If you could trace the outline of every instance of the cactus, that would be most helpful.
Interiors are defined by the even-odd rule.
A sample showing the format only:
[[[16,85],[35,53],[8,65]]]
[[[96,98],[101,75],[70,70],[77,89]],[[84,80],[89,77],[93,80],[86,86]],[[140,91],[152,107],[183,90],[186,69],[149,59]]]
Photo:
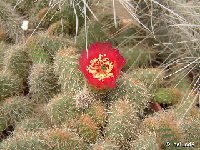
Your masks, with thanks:
[[[195,107],[195,103],[194,103],[191,108],[191,110],[190,108],[184,118],[184,121],[189,122],[193,122],[194,120],[194,123],[199,116],[199,109],[196,105]]]
[[[146,68],[144,69],[140,68],[135,70],[134,70],[129,73],[131,77],[132,77],[139,80],[144,83],[147,88],[151,91],[155,91],[156,89],[160,88],[162,83],[163,83],[164,74],[162,70],[157,68]]]
[[[124,100],[118,100],[111,106],[110,111],[110,115],[108,119],[108,123],[106,127],[105,132],[106,137],[116,142],[117,145],[120,146],[128,148],[130,146],[129,144],[130,140],[133,140],[137,138],[138,134],[138,130],[137,129],[139,125],[139,120],[137,112],[135,107],[134,104],[133,104],[128,101]]]
[[[76,49],[71,47],[67,48],[69,49],[64,49],[59,51],[56,55],[54,63],[54,71],[57,76],[58,76],[59,80],[59,84],[61,84],[61,90],[63,93],[67,93],[69,91],[76,93],[80,91],[81,91],[82,88],[84,83],[82,74],[81,73],[78,68],[78,55],[74,55],[72,54],[76,53]]]
[[[24,119],[19,122],[17,122],[15,127],[13,135],[15,136],[16,134],[20,134],[20,132],[38,132],[42,131],[41,132],[46,129],[47,129],[52,126],[51,122],[45,109],[46,104],[38,104],[34,105],[34,112],[37,112],[35,113],[29,117],[28,117]]]
[[[33,106],[32,102],[26,97],[22,96],[17,96],[15,97],[7,98],[4,102],[0,108],[0,116],[3,116],[6,120],[9,125],[15,125],[15,123],[20,121],[25,118],[30,116],[34,113]]]
[[[155,93],[153,96],[153,101],[160,103],[168,104],[172,104],[171,105],[179,103],[182,97],[181,92],[180,94],[179,90],[171,88],[159,88]]]
[[[96,101],[92,103],[86,111],[86,112],[94,121],[97,125],[101,127],[104,126],[107,115],[106,111],[104,110],[106,109],[103,103],[99,101]]]
[[[167,111],[169,112],[165,112],[157,113],[155,114],[151,117],[146,118],[143,123],[146,126],[152,131],[156,133],[156,142],[159,146],[160,148],[165,149],[170,149],[172,148],[172,144],[169,148],[166,144],[168,142],[171,144],[180,142],[184,142],[185,135],[183,134],[183,130],[178,124],[178,122],[176,114],[172,111]]]
[[[75,96],[76,100],[76,106],[79,108],[85,109],[88,108],[89,105],[94,102],[98,100],[94,93],[91,93],[88,89],[84,87],[82,91],[78,92]]]
[[[118,79],[117,83],[117,87],[109,92],[107,97],[108,101],[115,101],[120,98],[123,99],[127,100],[135,104],[133,105],[136,105],[137,109],[138,109],[141,111],[146,107],[147,107],[149,101],[150,96],[145,86],[142,82],[137,80],[133,78],[130,78],[125,75],[123,78],[122,76]]]
[[[31,58],[34,64],[35,63],[50,63],[50,61],[51,61],[49,56],[45,50],[40,47],[35,47],[33,48],[34,49],[30,48],[30,52]]]
[[[187,143],[189,144],[189,142],[190,142],[194,143],[194,147],[199,148],[200,146],[199,136],[200,132],[199,126],[200,126],[199,120],[196,118],[190,121],[186,122],[183,123],[183,128],[186,135],[187,135],[186,138]]]
[[[121,27],[119,23],[119,18],[117,17],[115,21],[116,21],[116,25],[115,26],[113,15],[111,14],[106,15],[102,15],[102,12],[101,15],[100,13],[98,17],[101,19],[99,19],[102,25],[103,29],[107,34],[108,32],[110,36],[116,36],[116,34],[118,34],[119,30],[120,32]],[[114,42],[115,41],[114,39],[116,38],[113,38]]]
[[[7,150],[29,150],[27,149],[32,150],[36,149],[39,150],[45,150],[50,149],[49,145],[45,143],[44,139],[43,139],[39,136],[38,135],[38,134],[31,132],[23,132],[19,134],[6,140],[5,140],[1,143],[0,144],[0,149]]]
[[[97,126],[93,119],[88,115],[86,114],[84,114],[80,117],[78,127],[78,132],[81,137],[83,137],[84,140],[91,143],[95,143],[95,141],[99,138],[100,134],[99,128]]]
[[[16,46],[14,47],[13,47],[8,51],[6,52],[4,60],[5,68],[11,71],[11,73],[12,73],[19,76],[20,77],[24,79],[24,81],[26,80],[29,74],[29,73],[31,66],[32,63],[28,53],[22,48],[24,47]]]
[[[8,125],[6,119],[2,116],[0,116],[0,132],[4,131],[6,129]]]
[[[131,150],[146,150],[148,149],[151,150],[149,149],[154,150],[159,150],[159,145],[157,143],[156,134],[152,133],[154,132],[149,132],[145,131],[145,133],[143,133],[140,135],[139,136],[137,140],[131,141],[130,148],[131,146]]]
[[[48,127],[49,124],[47,124],[43,121],[45,120],[41,120],[38,118],[34,118],[34,117],[32,118],[28,118],[24,119],[19,123],[17,124],[15,128],[15,133],[13,134],[17,135],[15,134],[20,134],[20,132],[28,132],[32,131],[30,132],[35,132],[47,127]]]
[[[23,90],[23,80],[17,76],[12,75],[10,72],[0,72],[0,102],[4,100],[4,99],[14,95],[19,95]]]
[[[50,144],[52,148],[56,150],[88,150],[89,146],[84,142],[82,138],[81,138],[75,133],[74,133],[68,129],[63,127],[61,128],[56,128],[50,129],[46,131],[43,133],[46,140],[49,146]]]
[[[54,6],[55,7],[47,7],[40,10],[38,14],[38,20],[41,21],[41,26],[47,28],[52,24],[58,21],[64,20],[62,21],[66,22],[67,27],[66,31],[67,31],[69,35],[75,35],[76,31],[76,22],[77,23],[79,24],[77,25],[79,28],[83,25],[84,21],[84,16],[82,16],[82,12],[80,8],[78,7],[83,7],[83,2],[81,1],[76,1],[74,6],[72,6],[69,2],[65,1],[59,8]],[[76,15],[75,13],[74,11],[76,11]],[[78,19],[78,22],[77,21],[76,19]]]
[[[65,21],[67,22],[68,26],[68,34],[72,36],[74,36],[76,33],[76,26],[77,26],[79,30],[82,26],[84,22],[84,18],[85,19],[83,15],[81,14],[83,13],[81,9],[83,9],[83,5],[84,5],[83,1],[79,0],[75,2],[74,1],[75,5],[73,6],[67,3],[65,3],[61,9],[61,18]],[[88,18],[89,14],[87,7],[86,9],[86,14]],[[76,15],[75,13],[74,11],[76,11]],[[84,1],[86,2],[89,0]],[[89,4],[88,2],[87,4]],[[78,23],[77,21],[78,19]]]
[[[197,2],[192,1],[181,3],[177,0],[172,1],[148,1],[130,0],[124,1],[70,0],[0,0],[0,149],[5,150],[47,150],[89,150],[125,150],[156,149],[154,150],[185,149],[182,147],[174,147],[174,143],[180,142],[185,143],[194,142],[194,149],[200,148],[199,135],[199,110],[197,106],[198,96],[199,58],[199,32],[196,24],[199,24],[198,13],[198,7],[193,7]],[[86,53],[95,55],[99,60],[87,61]],[[101,51],[109,50],[108,42],[112,43],[112,52],[102,56]],[[25,18],[29,24],[27,31],[21,23]],[[87,47],[93,43],[97,45],[96,49]],[[121,54],[117,56],[117,48]],[[171,144],[168,148],[166,142]],[[160,107],[164,106],[164,110]]]
[[[33,63],[37,63],[44,62],[49,63],[53,61],[53,58],[56,52],[60,49],[64,47],[67,43],[67,42],[60,38],[56,37],[49,37],[45,34],[39,34],[34,36],[29,39],[28,40],[26,47],[26,50],[30,53]]]
[[[177,117],[178,115],[181,121],[185,118],[185,117],[191,110],[194,106],[194,105],[197,100],[197,95],[193,93],[192,93],[188,94],[189,95],[183,97],[181,103],[178,104],[174,109],[174,110],[177,114]]]
[[[30,89],[29,93],[34,101],[39,102],[46,102],[56,94],[58,93],[60,89],[58,84],[57,83],[57,79],[54,74],[53,72],[53,68],[50,65],[46,64],[34,64],[32,67],[29,78],[29,83]]]
[[[108,140],[102,140],[104,141],[99,141],[92,146],[92,150],[119,150],[120,147],[115,145],[115,144]]]
[[[18,2],[18,5],[17,3],[13,5],[16,5],[16,9],[20,12],[24,14],[29,14],[32,7],[33,9],[34,5],[34,1],[30,0],[25,0]]]
[[[79,115],[79,111],[77,107],[74,99],[72,95],[72,94],[69,93],[65,95],[59,94],[61,95],[56,96],[52,99],[50,101],[47,105],[46,108],[47,113],[53,124],[59,124],[67,122],[69,123],[71,122],[69,121],[74,122],[73,120],[75,120]],[[70,124],[74,125],[73,123]]]

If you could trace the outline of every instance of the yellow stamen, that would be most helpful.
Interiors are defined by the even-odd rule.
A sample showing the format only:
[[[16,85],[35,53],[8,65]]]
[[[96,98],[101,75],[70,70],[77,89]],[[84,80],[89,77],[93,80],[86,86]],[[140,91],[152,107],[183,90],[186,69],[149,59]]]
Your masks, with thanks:
[[[86,69],[89,73],[93,74],[93,77],[98,79],[100,81],[104,81],[105,78],[109,78],[114,77],[113,73],[111,72],[113,68],[113,62],[111,62],[110,63],[109,58],[104,57],[107,55],[105,54],[103,55],[101,54],[100,53],[98,58],[95,58],[90,61],[90,65],[86,67],[88,68]]]

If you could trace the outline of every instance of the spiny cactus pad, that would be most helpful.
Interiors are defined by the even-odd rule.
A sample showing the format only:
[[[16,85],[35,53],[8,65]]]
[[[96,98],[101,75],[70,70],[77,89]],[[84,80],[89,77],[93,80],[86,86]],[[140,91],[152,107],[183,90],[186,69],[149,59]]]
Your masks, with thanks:
[[[75,117],[79,116],[79,112],[76,106],[76,104],[73,96],[71,96],[73,95],[69,93],[65,95],[60,95],[56,96],[50,100],[50,101],[47,105],[46,109],[49,116],[52,122],[52,123],[59,124],[66,122],[69,122],[77,118]]]
[[[82,138],[83,137],[85,140],[85,141],[93,143],[95,143],[95,142],[99,136],[100,134],[100,133],[99,129],[94,121],[89,115],[85,114],[84,114],[80,117],[79,121],[78,130],[78,132]]]
[[[175,104],[179,102],[181,98],[181,92],[180,94],[179,90],[171,88],[162,88],[158,89],[155,93],[153,97],[153,101],[160,103],[171,104]]]
[[[26,50],[29,51],[30,54],[33,62],[36,63],[45,62],[47,63],[52,62],[53,57],[54,57],[56,52],[60,49],[66,46],[67,44],[67,42],[62,39],[58,37],[50,37],[45,34],[40,34],[29,38],[26,45]]]
[[[8,72],[0,72],[0,101],[4,100],[6,98],[11,96],[20,94],[23,90],[23,80],[17,76],[15,76]]]
[[[168,111],[164,112],[158,113],[155,114],[151,117],[146,118],[144,122],[143,122],[151,131],[155,132],[158,146],[164,149],[169,149],[173,147],[168,147],[166,144],[167,142],[172,143],[184,142],[184,140],[183,129],[178,125],[177,118],[176,114],[172,111],[173,112]]]
[[[78,55],[72,55],[76,53],[76,49],[72,47],[67,48],[69,49],[63,49],[59,51],[58,52],[55,57],[54,66],[54,71],[57,76],[58,76],[59,80],[60,81],[58,81],[61,86],[61,91],[64,93],[70,90],[75,93],[79,92],[83,87],[84,82],[83,77],[81,73],[78,68]]]
[[[123,146],[127,147],[129,145],[129,141],[134,139],[137,138],[137,127],[139,124],[138,112],[136,110],[134,104],[128,101],[118,100],[120,101],[116,101],[112,106],[109,111],[110,115],[108,119],[108,123],[106,127],[105,133],[107,138],[111,139],[111,140],[115,141],[118,146]]]
[[[7,125],[8,127],[6,119],[2,116],[0,116],[0,132],[1,132],[6,129]]]
[[[20,132],[24,132],[24,131],[26,132],[31,131],[35,132],[44,128],[48,126],[49,125],[45,123],[44,118],[42,119],[44,120],[38,119],[40,118],[36,118],[32,117],[34,118],[28,118],[24,119],[20,122],[19,122],[15,128],[15,134],[19,134]]]
[[[115,101],[119,99],[119,98],[127,100],[135,104],[137,108],[139,108],[141,110],[147,106],[149,101],[149,94],[147,90],[145,85],[140,81],[136,79],[132,78],[127,78],[129,77],[125,76],[118,79],[120,80],[117,81],[117,85],[116,89],[112,90],[108,93],[108,97],[107,97],[109,101]]]
[[[159,150],[159,146],[156,142],[156,134],[155,134],[152,132],[147,133],[149,132],[145,133],[139,136],[137,140],[135,140],[132,142],[131,142],[130,146],[131,144],[131,149],[138,150],[145,150],[149,149],[150,150],[150,149],[155,150]]]
[[[72,132],[70,129],[62,127],[63,128],[56,128],[50,129],[44,132],[43,134],[49,146],[50,145],[53,149],[58,150],[88,150],[89,146],[85,143],[84,143],[83,139],[79,137],[76,133]]]
[[[40,64],[38,63],[39,64],[34,64],[31,69],[29,79],[28,77],[30,89],[29,95],[30,94],[33,100],[40,103],[41,102],[46,102],[56,94],[60,89],[60,88],[57,82],[58,80],[56,76],[55,76],[53,72],[53,68],[50,65],[41,63]]]
[[[19,96],[15,97],[7,98],[3,103],[0,108],[0,116],[3,116],[6,120],[9,125],[13,125],[17,122],[21,121],[21,120],[31,116],[34,112],[33,106],[34,106],[32,102],[26,97],[22,96]]]
[[[20,46],[15,46],[17,47],[11,47],[11,48],[5,55],[4,62],[6,69],[10,70],[12,73],[17,75],[25,80],[26,80],[27,76],[28,77],[32,62],[31,63],[31,59],[28,52],[24,50],[24,48]]]
[[[105,141],[99,141],[95,144],[92,146],[92,150],[119,150],[120,147],[115,145],[115,144],[108,140],[103,140]]]
[[[9,42],[7,43],[19,42],[21,41],[23,37],[23,33],[21,29],[20,28],[20,24],[21,18],[20,20],[20,15],[16,13],[16,12],[9,3],[7,3],[4,1],[0,1],[0,26],[2,26],[4,30],[3,31],[5,35],[5,32],[7,36],[5,37],[4,41]]]
[[[25,150],[30,149],[45,150],[50,148],[47,143],[45,143],[44,139],[41,138],[36,134],[32,132],[26,132],[28,133],[22,132],[16,136],[12,137],[7,140],[6,140],[1,143],[0,144],[0,149],[9,150],[13,149],[18,150],[16,149]]]
[[[163,82],[164,74],[162,69],[154,68],[148,68],[144,69],[142,68],[138,68],[140,69],[135,69],[129,73],[131,77],[132,77],[139,80],[144,83],[149,90],[153,90],[153,91],[157,89],[161,86],[162,82]]]
[[[98,126],[104,126],[105,122],[107,116],[106,109],[105,105],[101,102],[99,101],[100,102],[96,101],[98,102],[93,102],[86,111],[89,116],[91,116],[91,117],[95,122]]]

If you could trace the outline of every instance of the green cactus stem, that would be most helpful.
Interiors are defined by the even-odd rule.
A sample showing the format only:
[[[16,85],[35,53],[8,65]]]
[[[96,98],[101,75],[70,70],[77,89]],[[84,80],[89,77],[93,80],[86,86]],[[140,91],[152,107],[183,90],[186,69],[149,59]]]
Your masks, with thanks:
[[[120,147],[115,145],[115,144],[107,139],[99,141],[92,146],[92,150],[119,150],[120,148]]]
[[[17,76],[12,75],[10,72],[2,72],[4,71],[0,72],[0,102],[4,100],[6,98],[11,97],[9,96],[19,95],[23,90],[23,80]]]
[[[2,116],[0,116],[0,132],[4,131],[6,129],[8,125],[6,119]]]
[[[56,128],[50,129],[46,131],[43,132],[44,136],[47,141],[48,145],[52,145],[50,146],[55,150],[88,150],[89,147],[88,144],[85,143],[82,138],[81,138],[75,133],[70,130],[70,129],[62,127],[63,128]]]
[[[135,140],[131,142],[131,150],[146,150],[148,149],[151,150],[149,149],[154,150],[159,150],[159,145],[157,143],[157,139],[156,134],[155,134],[152,132],[147,132],[146,130],[146,133],[141,133],[143,134],[139,135],[138,139]]]
[[[136,79],[128,77],[128,74],[127,77],[124,73],[124,76],[119,77],[119,78],[117,81],[117,85],[116,89],[111,90],[108,94],[107,97],[108,101],[115,101],[119,99],[119,98],[127,100],[133,103],[137,108],[138,109],[142,111],[142,110],[148,106],[148,102],[150,101],[150,96],[145,85],[140,81]]]
[[[0,116],[3,116],[6,120],[9,125],[15,125],[15,123],[21,121],[21,120],[26,118],[30,116],[34,113],[33,104],[27,97],[21,96],[15,96],[17,97],[12,97],[8,98],[5,100],[0,108]]]
[[[83,76],[79,70],[78,67],[78,60],[79,56],[75,54],[77,49],[70,47],[68,49],[64,49],[59,51],[56,55],[54,63],[54,71],[57,76],[58,76],[59,80],[60,81],[58,81],[61,86],[61,92],[66,93],[69,91],[71,92],[78,93],[83,87],[84,83]]]
[[[172,143],[184,142],[185,135],[184,134],[183,130],[178,124],[178,119],[174,111],[165,111],[167,112],[162,112],[156,113],[151,117],[146,118],[143,123],[147,127],[156,134],[156,142],[159,146],[159,148],[166,149],[170,149],[173,147],[168,147],[166,144],[167,142]]]
[[[43,129],[48,127],[49,124],[47,124],[43,121],[45,120],[41,120],[38,118],[28,118],[24,119],[16,125],[15,129],[14,133],[15,132],[14,134],[20,134],[20,132],[28,132],[32,131],[35,132]]]
[[[179,101],[180,101],[182,97],[180,96],[182,96],[178,89],[168,88],[159,88],[155,93],[153,97],[153,101],[160,103],[173,105],[179,103]]]
[[[84,140],[91,143],[95,143],[95,142],[98,138],[100,135],[99,129],[96,124],[90,116],[86,114],[84,114],[80,117],[79,121],[78,130],[78,132],[81,137],[83,137]]]
[[[16,136],[11,137],[5,140],[1,143],[0,144],[0,149],[7,150],[35,150],[33,149],[41,150],[45,150],[50,149],[50,147],[44,140],[44,139],[37,135],[39,134],[32,132],[21,132],[21,133],[16,135]]]
[[[58,37],[50,37],[45,34],[39,34],[34,36],[30,38],[29,38],[26,46],[26,50],[30,53],[31,58],[34,64],[35,63],[42,63],[40,62],[48,63],[53,62],[53,59],[57,51],[62,48],[66,46],[68,42],[65,42],[67,41],[63,39]]]
[[[121,146],[125,148],[129,147],[129,144],[130,140],[133,140],[137,138],[138,136],[138,131],[139,121],[137,109],[135,108],[134,104],[133,104],[128,101],[118,100],[111,106],[110,111],[110,115],[108,119],[108,123],[106,127],[105,132],[106,137],[110,139],[115,142],[118,146]]]
[[[16,46],[14,47],[10,47],[12,48],[5,53],[4,64],[5,68],[11,71],[11,73],[15,74],[24,79],[24,81],[26,80],[29,74],[30,69],[32,64],[31,59],[27,51],[25,51],[23,47],[14,45]]]
[[[31,69],[30,75],[28,79],[30,88],[29,94],[34,101],[41,103],[49,101],[53,96],[59,92],[60,88],[58,84],[57,85],[57,80],[58,80],[56,76],[55,76],[53,72],[53,68],[49,65],[40,63],[42,64],[37,63],[39,64],[34,64]]]
[[[47,113],[50,119],[53,124],[60,124],[68,122],[69,123],[71,122],[72,126],[73,124],[73,120],[77,120],[76,119],[79,115],[79,110],[76,106],[76,104],[74,98],[72,94],[68,93],[69,94],[63,95],[61,94],[56,96],[52,99],[50,101],[47,105],[46,108]]]
[[[86,111],[86,112],[94,121],[99,127],[103,127],[105,123],[107,115],[106,111],[106,107],[105,107],[104,103],[103,103],[100,101],[96,101],[92,103]]]
[[[132,77],[139,80],[145,84],[147,88],[151,91],[154,91],[160,87],[163,82],[164,74],[162,70],[163,69],[155,68],[148,68],[142,69],[144,68],[140,68],[135,70],[134,70],[129,73],[131,77]],[[152,89],[149,89],[150,88]]]

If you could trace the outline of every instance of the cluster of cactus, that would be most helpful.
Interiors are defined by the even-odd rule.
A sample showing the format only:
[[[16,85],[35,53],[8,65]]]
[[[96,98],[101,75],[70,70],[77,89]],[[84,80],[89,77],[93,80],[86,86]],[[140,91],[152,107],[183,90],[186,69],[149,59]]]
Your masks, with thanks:
[[[160,60],[159,50],[154,48],[151,43],[156,42],[150,38],[146,42],[145,38],[133,38],[133,35],[139,37],[145,37],[147,33],[146,31],[137,32],[142,26],[132,24],[120,17],[113,18],[113,14],[103,14],[94,1],[65,1],[51,2],[40,0],[36,1],[28,0],[17,4],[12,0],[7,0],[4,2],[0,2],[0,8],[4,6],[14,7],[16,5],[16,14],[25,15],[29,17],[32,29],[35,28],[42,31],[35,30],[33,34],[28,35],[28,39],[24,39],[20,42],[16,42],[16,39],[9,32],[4,34],[0,23],[0,58],[0,149],[7,150],[13,149],[64,150],[86,150],[90,149],[95,150],[135,150],[156,149],[154,150],[180,149],[184,147],[175,147],[174,143],[182,142],[180,143],[194,142],[195,148],[200,148],[198,111],[195,105],[196,99],[195,93],[189,93],[191,89],[191,80],[189,76],[185,76],[184,79],[177,77],[180,82],[176,83],[176,76],[170,71],[174,68],[167,69],[163,67],[158,67],[156,61]],[[116,82],[116,88],[102,90],[93,88],[87,81],[79,69],[79,60],[81,52],[86,49],[86,47],[95,42],[107,42],[111,42],[114,46],[118,48],[120,53],[126,60],[126,64]],[[0,11],[0,19],[7,19],[4,14],[14,17],[14,15],[9,13],[5,8]],[[9,33],[8,37],[15,39],[13,45],[7,43],[6,36]],[[146,5],[143,3],[137,6],[142,8]],[[11,126],[14,131],[7,131]],[[85,19],[88,26],[84,27]],[[162,60],[167,58],[164,53]],[[4,22],[12,23],[9,19]],[[143,22],[147,21],[144,15]],[[99,20],[93,19],[97,16]],[[98,5],[103,5],[101,1]],[[17,21],[14,25],[18,26]],[[94,12],[97,14],[94,18]],[[23,34],[21,38],[25,38]],[[185,95],[188,91],[188,96]]]

